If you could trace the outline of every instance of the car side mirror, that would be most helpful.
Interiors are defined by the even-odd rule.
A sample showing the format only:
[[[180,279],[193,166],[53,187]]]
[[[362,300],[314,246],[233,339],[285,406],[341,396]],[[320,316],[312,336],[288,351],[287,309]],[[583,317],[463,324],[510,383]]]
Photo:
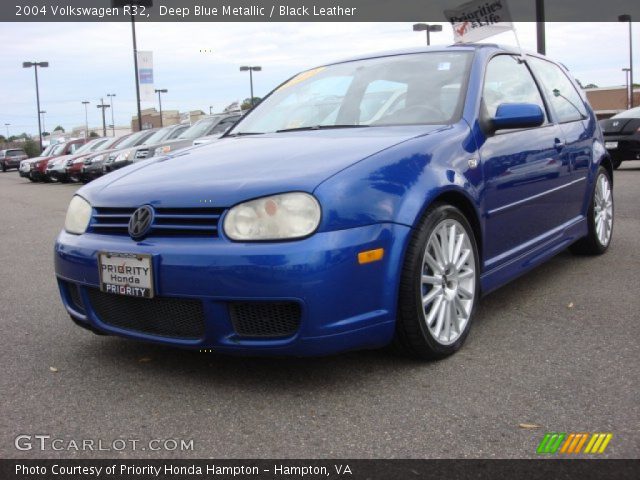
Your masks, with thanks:
[[[528,128],[540,126],[544,121],[544,115],[542,110],[539,105],[526,103],[503,103],[498,106],[495,117],[491,119],[491,124],[494,130],[524,128]]]

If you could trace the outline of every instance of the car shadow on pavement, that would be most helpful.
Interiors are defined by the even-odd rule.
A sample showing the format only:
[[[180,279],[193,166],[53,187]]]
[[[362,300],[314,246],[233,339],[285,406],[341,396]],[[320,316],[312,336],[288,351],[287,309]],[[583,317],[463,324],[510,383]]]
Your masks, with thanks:
[[[286,390],[321,391],[329,386],[346,387],[360,381],[367,382],[367,377],[378,378],[382,375],[428,375],[430,371],[448,370],[478,354],[477,349],[485,350],[484,342],[494,342],[492,330],[497,322],[508,322],[505,309],[509,308],[519,310],[518,303],[526,310],[527,303],[533,298],[541,296],[550,276],[561,278],[563,273],[572,262],[588,260],[588,257],[576,257],[566,251],[553,259],[486,297],[480,303],[471,333],[462,349],[455,355],[444,360],[427,362],[405,358],[387,349],[353,352],[332,356],[311,358],[271,357],[251,357],[199,352],[137,342],[115,337],[104,337],[78,342],[78,349],[87,349],[90,342],[94,346],[93,354],[83,351],[82,356],[94,356],[93,360],[108,368],[115,368],[122,373],[151,375],[155,379],[162,378],[166,381],[193,382],[203,386],[229,385],[241,388],[272,387],[276,385]]]

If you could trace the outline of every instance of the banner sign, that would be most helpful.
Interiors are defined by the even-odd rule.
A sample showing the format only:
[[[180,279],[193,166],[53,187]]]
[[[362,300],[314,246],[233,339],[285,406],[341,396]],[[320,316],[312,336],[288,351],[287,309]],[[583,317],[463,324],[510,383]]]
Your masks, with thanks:
[[[452,25],[454,33],[454,39],[455,43],[467,43],[476,42],[488,37],[513,29],[512,19],[507,5],[506,0],[476,0],[464,4],[454,9],[447,10],[443,11],[447,19]]]
[[[146,102],[151,102],[155,101],[155,96],[153,74],[153,51],[137,51],[138,71],[138,76],[140,87],[140,100]]]

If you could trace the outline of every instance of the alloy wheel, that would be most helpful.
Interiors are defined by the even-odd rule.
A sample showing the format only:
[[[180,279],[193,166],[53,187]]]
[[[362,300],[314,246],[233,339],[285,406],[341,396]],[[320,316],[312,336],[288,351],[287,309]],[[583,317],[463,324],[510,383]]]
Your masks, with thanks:
[[[473,248],[467,232],[457,220],[445,219],[435,226],[430,236],[425,249],[421,272],[421,284],[422,304],[425,323],[433,338],[442,345],[449,345],[455,342],[465,330],[473,307],[476,288],[476,266]]]
[[[611,186],[608,178],[605,174],[601,174],[597,177],[594,202],[594,218],[596,235],[599,241],[602,246],[607,246],[611,238],[613,219],[613,204]]]

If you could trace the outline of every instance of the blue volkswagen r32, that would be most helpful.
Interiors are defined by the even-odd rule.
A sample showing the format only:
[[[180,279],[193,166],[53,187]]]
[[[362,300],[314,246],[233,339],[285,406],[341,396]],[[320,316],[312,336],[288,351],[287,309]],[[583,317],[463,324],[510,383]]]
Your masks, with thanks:
[[[613,223],[612,168],[595,115],[566,68],[539,55],[523,54],[494,45],[463,45],[366,56],[305,71],[279,86],[218,141],[134,164],[81,188],[71,202],[64,227],[55,244],[55,269],[64,306],[77,324],[95,332],[183,347],[241,354],[316,355],[391,345],[416,358],[440,358],[459,350],[469,332],[479,298],[568,248],[579,253],[602,254],[610,245]]]

